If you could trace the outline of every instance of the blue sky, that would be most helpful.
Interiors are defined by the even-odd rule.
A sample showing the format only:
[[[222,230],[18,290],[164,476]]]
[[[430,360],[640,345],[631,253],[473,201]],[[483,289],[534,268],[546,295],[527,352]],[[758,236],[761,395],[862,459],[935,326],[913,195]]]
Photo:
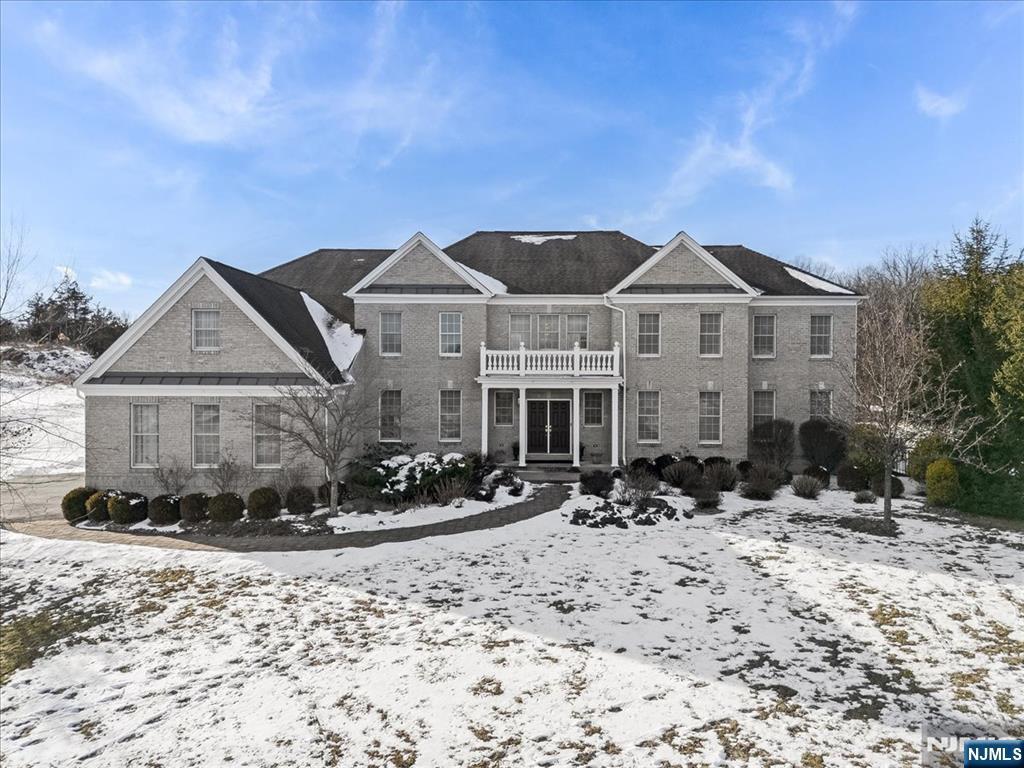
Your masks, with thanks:
[[[619,229],[655,245],[684,229],[703,243],[741,243],[788,260],[811,258],[847,267],[871,261],[886,247],[943,245],[976,214],[990,219],[1017,245],[1024,243],[1024,3],[545,4],[537,3],[405,4],[32,4],[0,3],[0,210],[25,225],[28,250],[36,255],[26,288],[42,284],[68,265],[104,304],[137,314],[200,254],[256,271],[320,247],[396,247],[419,229],[443,246],[477,229]]]

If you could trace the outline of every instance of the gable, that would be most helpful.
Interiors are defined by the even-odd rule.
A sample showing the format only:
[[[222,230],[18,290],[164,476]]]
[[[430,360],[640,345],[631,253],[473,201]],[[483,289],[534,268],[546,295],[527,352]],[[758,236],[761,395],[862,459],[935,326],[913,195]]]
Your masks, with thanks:
[[[684,243],[680,243],[638,278],[632,286],[683,285],[703,285],[711,286],[722,285],[726,283],[722,276],[712,268]]]
[[[417,244],[399,260],[370,284],[365,292],[373,292],[375,286],[421,285],[451,285],[461,287],[471,287],[467,281],[439,259],[422,244]]]
[[[628,293],[663,293],[667,294],[708,293],[740,293],[753,296],[759,292],[725,266],[682,230],[668,243],[659,249],[645,262],[610,291],[611,294]]]

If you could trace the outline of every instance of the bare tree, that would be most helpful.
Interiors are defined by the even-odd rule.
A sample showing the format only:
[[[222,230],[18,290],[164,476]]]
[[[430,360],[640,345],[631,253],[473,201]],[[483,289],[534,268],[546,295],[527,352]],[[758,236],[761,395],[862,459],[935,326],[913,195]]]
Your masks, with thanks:
[[[219,494],[228,493],[235,493],[242,494],[251,483],[253,475],[252,469],[235,459],[231,453],[225,452],[221,457],[217,465],[207,471],[210,482]]]
[[[153,470],[154,479],[164,493],[180,496],[195,474],[195,470],[187,464],[182,462],[176,457],[172,457]]]
[[[15,297],[20,288],[22,274],[29,260],[25,251],[24,225],[16,222],[12,216],[2,234],[2,242],[0,242],[0,324],[12,323],[24,306],[24,302],[15,303]]]

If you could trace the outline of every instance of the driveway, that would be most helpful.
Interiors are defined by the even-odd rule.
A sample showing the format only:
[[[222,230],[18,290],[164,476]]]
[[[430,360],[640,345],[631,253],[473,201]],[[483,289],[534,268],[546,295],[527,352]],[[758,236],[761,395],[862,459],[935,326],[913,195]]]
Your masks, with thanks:
[[[0,521],[22,521],[61,518],[60,502],[65,493],[71,489],[84,484],[84,474],[69,474],[34,476],[27,475],[14,477],[7,483],[0,484]]]

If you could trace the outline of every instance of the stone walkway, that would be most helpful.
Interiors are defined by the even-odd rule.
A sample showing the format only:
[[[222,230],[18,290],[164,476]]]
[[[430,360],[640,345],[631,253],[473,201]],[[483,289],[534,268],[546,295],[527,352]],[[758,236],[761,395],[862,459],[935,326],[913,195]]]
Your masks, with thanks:
[[[241,538],[188,534],[173,535],[120,533],[76,528],[61,520],[54,520],[8,523],[5,528],[15,532],[55,539],[148,546],[169,549],[248,552],[263,551],[311,551],[373,546],[503,527],[557,509],[568,497],[568,487],[560,485],[541,487],[531,498],[522,502],[460,518],[416,526],[309,536],[268,536]]]

